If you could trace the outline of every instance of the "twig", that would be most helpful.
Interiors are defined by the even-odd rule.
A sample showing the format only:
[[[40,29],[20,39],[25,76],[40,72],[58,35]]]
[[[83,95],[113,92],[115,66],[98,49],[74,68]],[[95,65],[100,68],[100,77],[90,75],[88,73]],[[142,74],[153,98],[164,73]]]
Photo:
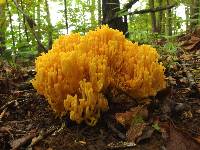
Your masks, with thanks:
[[[132,12],[127,13],[127,15],[141,14],[149,13],[161,11],[165,10],[170,9],[176,6],[178,4],[174,3],[176,4],[165,6],[167,7],[158,7],[150,9],[137,10]]]
[[[6,113],[7,109],[7,106],[2,112],[0,115],[0,121],[1,123],[2,119]]]
[[[127,142],[122,141],[114,143],[113,142],[107,145],[107,148],[110,149],[123,149],[133,147],[134,147],[137,145],[133,142]]]
[[[27,149],[30,150],[32,149],[32,147],[42,140],[46,138],[47,136],[52,134],[57,128],[56,127],[52,127],[46,132],[45,132],[42,130],[38,136],[34,138],[33,138],[31,143],[28,147]]]
[[[124,8],[129,9],[133,6],[131,5],[133,5],[140,0],[132,0],[130,1],[124,5]]]
[[[127,9],[130,9],[135,3],[139,1],[140,0],[132,0],[130,1],[123,6],[125,7],[121,10],[119,11],[121,12],[125,12],[129,10]]]
[[[8,102],[0,108],[0,111],[2,111],[6,108],[18,100],[13,100]]]
[[[106,21],[107,24],[109,22],[116,18],[120,18],[120,17],[129,15],[142,14],[148,13],[157,12],[170,9],[176,6],[177,4],[176,2],[175,4],[166,6],[167,7],[158,7],[150,9],[148,9],[136,10],[132,12],[127,12],[126,14],[127,9],[123,8],[125,9],[121,10],[117,13],[116,14],[114,17]],[[129,7],[132,8],[129,6],[126,7],[129,8]]]
[[[14,137],[12,133],[11,134],[12,129],[10,127],[2,126],[4,127],[0,127],[0,133],[8,133],[11,137],[13,141]]]
[[[15,150],[27,143],[27,142],[36,136],[36,133],[33,131],[30,132],[30,133],[22,137],[11,142],[10,144],[12,148],[12,150]]]

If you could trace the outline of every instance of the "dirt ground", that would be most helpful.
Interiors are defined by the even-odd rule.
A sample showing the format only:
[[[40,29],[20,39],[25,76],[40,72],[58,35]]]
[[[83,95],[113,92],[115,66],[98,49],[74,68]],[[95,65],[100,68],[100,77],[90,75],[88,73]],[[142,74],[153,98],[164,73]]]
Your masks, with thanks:
[[[180,52],[177,57],[176,63],[171,64],[166,71],[167,80],[169,84],[169,88],[161,92],[155,97],[150,98],[150,103],[145,105],[147,113],[142,121],[142,125],[138,125],[137,131],[134,125],[132,129],[116,120],[116,113],[126,113],[131,108],[136,108],[140,105],[144,105],[134,100],[129,100],[123,103],[117,102],[110,103],[110,110],[104,113],[95,127],[90,127],[83,123],[78,125],[70,121],[67,117],[59,118],[51,109],[44,97],[40,95],[39,96],[28,81],[32,77],[30,69],[20,74],[18,71],[11,72],[13,78],[19,78],[16,80],[9,78],[1,78],[0,83],[0,139],[0,150],[7,150],[11,149],[42,150],[102,150],[106,149],[149,150],[196,150],[200,149],[200,64],[200,50],[197,50],[185,53]],[[170,56],[163,56],[162,60],[167,63],[171,60]],[[120,96],[113,99],[120,99]],[[4,68],[4,72],[9,71]],[[130,97],[124,97],[130,99]]]

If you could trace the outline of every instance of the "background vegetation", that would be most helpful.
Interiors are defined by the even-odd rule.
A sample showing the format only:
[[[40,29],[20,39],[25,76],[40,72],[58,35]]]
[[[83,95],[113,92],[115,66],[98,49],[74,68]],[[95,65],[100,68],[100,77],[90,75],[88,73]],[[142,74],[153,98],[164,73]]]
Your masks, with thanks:
[[[108,24],[112,27],[123,31],[127,38],[133,41],[136,41],[140,43],[147,43],[157,45],[157,43],[164,39],[168,41],[164,43],[164,50],[170,50],[174,51],[176,46],[172,42],[174,38],[188,31],[192,31],[199,22],[199,16],[200,0],[119,0],[104,0],[100,1],[90,0],[37,0],[33,1],[27,0],[0,0],[0,49],[1,59],[3,59],[14,65],[17,62],[25,62],[33,59],[42,52],[45,52],[51,49],[52,43],[60,34],[67,34],[70,32],[79,32],[84,35],[88,30],[93,29],[102,24]],[[181,14],[178,14],[178,9],[181,10]],[[55,18],[60,15],[60,18]]]

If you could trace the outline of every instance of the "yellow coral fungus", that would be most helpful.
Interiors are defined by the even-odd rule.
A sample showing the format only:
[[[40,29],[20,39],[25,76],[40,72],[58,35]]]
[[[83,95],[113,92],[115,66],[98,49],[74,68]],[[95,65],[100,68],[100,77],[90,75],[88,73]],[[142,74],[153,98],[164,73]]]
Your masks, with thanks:
[[[36,71],[37,73],[35,77],[32,81],[33,86],[38,92],[46,97],[53,110],[60,115],[69,114],[71,120],[81,123],[83,121],[90,125],[95,125],[100,116],[100,112],[108,110],[108,101],[104,95],[107,88],[110,87],[120,89],[128,93],[136,98],[141,98],[156,95],[157,92],[165,87],[164,67],[158,61],[159,56],[155,49],[148,45],[143,45],[139,46],[137,43],[133,43],[127,40],[122,33],[117,30],[112,29],[107,26],[103,26],[93,31],[89,31],[85,36],[81,36],[78,34],[72,34],[68,36],[62,36],[54,42],[52,49],[48,53],[40,55],[36,60]]]

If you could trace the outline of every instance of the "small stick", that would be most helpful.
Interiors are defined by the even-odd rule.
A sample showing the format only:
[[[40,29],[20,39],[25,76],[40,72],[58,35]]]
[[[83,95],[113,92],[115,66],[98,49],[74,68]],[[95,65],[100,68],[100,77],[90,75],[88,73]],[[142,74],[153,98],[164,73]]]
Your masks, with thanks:
[[[110,149],[123,149],[133,147],[134,147],[137,145],[133,142],[127,142],[122,141],[114,143],[113,142],[107,145],[107,148]]]
[[[19,148],[25,144],[30,140],[36,136],[36,133],[34,132],[30,132],[30,133],[18,139],[11,141],[10,146],[11,144],[12,150],[15,150]]]
[[[31,143],[28,147],[27,149],[30,150],[32,149],[32,147],[42,140],[46,138],[47,136],[52,134],[57,128],[53,127],[50,128],[52,129],[50,129],[46,132],[44,133],[43,129],[38,136],[34,138],[33,138]]]
[[[6,113],[7,109],[7,106],[2,112],[0,115],[0,121],[1,123],[2,119]]]
[[[13,100],[8,102],[0,108],[0,111],[2,111],[10,105],[14,103],[15,102],[17,101],[15,100]]]

